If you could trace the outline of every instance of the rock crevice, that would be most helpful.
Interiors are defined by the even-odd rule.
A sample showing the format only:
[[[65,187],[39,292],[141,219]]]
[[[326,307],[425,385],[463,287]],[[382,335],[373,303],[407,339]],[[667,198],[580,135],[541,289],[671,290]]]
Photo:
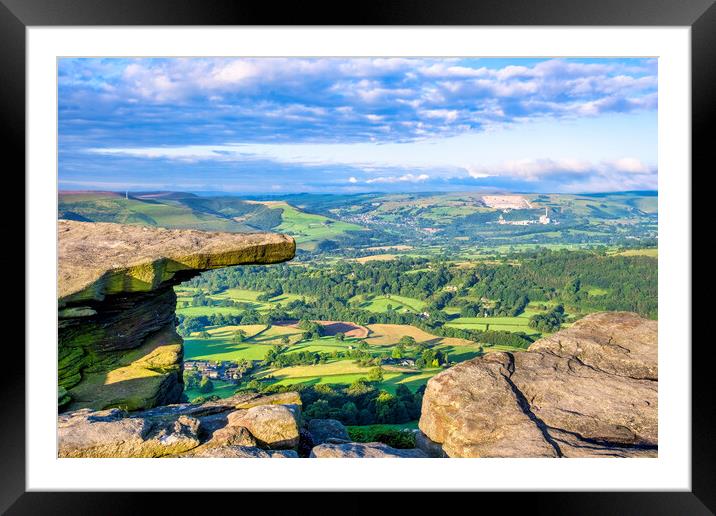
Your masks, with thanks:
[[[538,417],[534,413],[531,408],[531,404],[520,390],[511,379],[511,376],[514,371],[514,358],[510,355],[510,363],[512,366],[512,370],[508,370],[508,374],[502,376],[503,377],[512,390],[519,406],[524,413],[535,425],[542,435],[545,440],[554,450],[556,457],[563,457],[562,451],[559,445],[552,437],[549,432],[548,426]]]
[[[419,441],[441,446],[444,453],[452,457],[521,457],[656,456],[658,447],[657,416],[658,404],[657,323],[627,312],[610,312],[589,315],[569,328],[533,343],[527,351],[519,353],[492,353],[457,365],[431,378],[425,392],[419,428],[425,435]]]

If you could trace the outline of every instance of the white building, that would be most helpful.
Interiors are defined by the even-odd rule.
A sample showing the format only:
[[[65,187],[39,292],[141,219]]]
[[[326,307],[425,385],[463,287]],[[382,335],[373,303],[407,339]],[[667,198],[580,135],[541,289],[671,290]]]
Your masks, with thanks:
[[[547,207],[545,207],[545,214],[539,217],[539,223],[544,224],[548,224],[551,222],[549,216],[548,217],[548,212],[549,208]]]

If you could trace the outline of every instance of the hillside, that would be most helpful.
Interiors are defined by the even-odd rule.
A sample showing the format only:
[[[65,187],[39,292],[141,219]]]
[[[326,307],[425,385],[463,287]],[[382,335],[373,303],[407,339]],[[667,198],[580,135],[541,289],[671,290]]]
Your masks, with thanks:
[[[350,231],[362,231],[364,228],[356,224],[338,221],[325,216],[304,212],[284,201],[250,201],[255,205],[262,206],[266,209],[280,213],[280,223],[273,229],[293,236],[301,248],[314,250],[317,244],[323,241],[334,239],[343,235]]]
[[[334,202],[327,207],[327,215],[400,236],[414,246],[416,242],[457,245],[477,244],[490,247],[545,245],[619,245],[637,240],[646,241],[656,239],[658,221],[657,204],[658,198],[655,192],[627,192],[595,194],[485,194],[477,192],[459,193],[378,194],[368,197],[362,196],[341,205]],[[324,203],[323,199],[314,201],[308,197],[301,200],[293,199],[318,212]]]
[[[197,229],[209,231],[250,232],[257,229],[207,209],[198,209],[192,205],[192,197],[178,197],[172,196],[158,197],[152,196],[142,197],[133,195],[129,196],[111,192],[78,192],[64,193],[59,194],[58,217],[62,219],[90,222],[111,222],[127,224],[154,226],[172,229]]]
[[[58,218],[86,222],[110,222],[161,227],[172,229],[197,229],[207,231],[223,231],[235,233],[246,233],[258,231],[273,231],[285,233],[295,237],[300,247],[312,251],[320,242],[344,236],[350,231],[360,231],[365,229],[358,225],[338,221],[325,216],[307,213],[285,202],[266,202],[246,201],[233,196],[201,197],[193,194],[172,192],[157,192],[124,194],[116,192],[59,192]]]
[[[339,254],[354,252],[379,247],[409,245],[420,250],[419,255],[449,249],[472,253],[483,248],[502,252],[512,249],[607,246],[612,247],[652,247],[656,245],[658,222],[658,198],[655,192],[627,192],[596,194],[531,194],[463,192],[459,193],[369,194],[342,195],[300,194],[273,197],[201,196],[188,193],[158,192],[124,194],[112,192],[60,192],[58,217],[72,220],[127,223],[162,227],[226,231],[231,232],[276,231],[292,235],[303,251]]]

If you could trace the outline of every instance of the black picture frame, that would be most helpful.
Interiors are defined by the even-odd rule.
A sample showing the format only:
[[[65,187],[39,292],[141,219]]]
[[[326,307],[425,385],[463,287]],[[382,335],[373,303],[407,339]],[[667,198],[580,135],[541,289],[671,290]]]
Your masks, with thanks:
[[[693,168],[706,175],[706,166],[713,167],[715,146],[708,136],[715,105],[713,92],[716,81],[716,7],[713,0],[523,0],[364,1],[354,5],[334,1],[329,6],[296,2],[280,5],[268,2],[179,0],[0,0],[0,112],[5,162],[12,156],[18,170],[25,167],[25,29],[32,26],[191,25],[462,25],[691,26],[692,50],[692,144]],[[513,508],[520,504],[528,504],[530,513],[571,514],[712,514],[716,509],[714,422],[710,360],[703,360],[710,342],[694,343],[692,370],[692,492],[653,492],[480,494],[482,504],[490,497]],[[18,366],[0,376],[2,391],[0,413],[3,419],[0,447],[0,510],[13,514],[117,514],[150,512],[149,499],[159,494],[93,493],[25,493],[25,358],[23,349],[6,347],[6,356]],[[162,496],[162,512],[169,512],[171,504],[181,506],[183,512],[207,500],[203,496],[175,494]],[[348,512],[372,510],[368,503],[356,497]],[[301,496],[294,494],[286,507],[303,505]],[[272,496],[272,513],[283,510]],[[212,504],[220,504],[218,494],[211,494]]]

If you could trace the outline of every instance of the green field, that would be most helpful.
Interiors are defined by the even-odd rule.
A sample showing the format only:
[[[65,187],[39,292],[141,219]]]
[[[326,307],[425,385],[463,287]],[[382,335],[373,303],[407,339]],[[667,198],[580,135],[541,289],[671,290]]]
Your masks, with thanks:
[[[322,364],[303,366],[296,366],[266,371],[261,377],[270,376],[273,383],[280,385],[306,384],[310,385],[327,384],[337,384],[348,385],[362,378],[366,378],[371,368],[359,366],[351,360],[338,360]],[[388,370],[384,371],[384,379],[378,387],[394,394],[398,385],[402,384],[407,386],[414,391],[419,387],[424,384],[441,369],[431,369],[412,372],[397,372]]]
[[[481,350],[481,346],[471,345],[462,345],[458,346],[441,344],[434,348],[443,352],[443,353],[447,353],[451,362],[460,362],[474,358],[480,355]]]
[[[223,314],[234,315],[249,309],[260,311],[265,311],[270,309],[280,303],[285,304],[294,300],[311,299],[307,296],[303,296],[287,293],[282,294],[273,298],[268,301],[258,301],[257,297],[262,294],[261,292],[237,288],[231,288],[219,293],[207,295],[206,297],[215,300],[232,300],[243,304],[243,307],[199,306],[195,307],[191,305],[191,300],[198,290],[190,287],[181,286],[175,288],[178,297],[177,304],[177,313],[186,316],[198,316],[215,314]]]
[[[190,403],[191,402],[201,397],[212,396],[218,396],[221,398],[226,398],[234,395],[237,389],[237,385],[233,383],[219,380],[211,380],[214,388],[210,393],[202,393],[195,389],[185,389],[185,393]]]
[[[214,314],[220,314],[235,315],[244,311],[240,308],[236,307],[204,306],[192,306],[184,307],[180,305],[177,308],[177,314],[188,316],[201,316],[205,315],[208,316]]]
[[[300,248],[312,250],[320,241],[333,239],[349,231],[360,231],[364,228],[355,224],[343,222],[319,215],[304,212],[285,202],[268,201],[263,204],[272,208],[280,208],[282,212],[282,223],[274,230],[293,236]]]
[[[539,335],[538,331],[528,326],[530,317],[538,312],[527,309],[517,317],[460,317],[452,320],[445,325],[456,328],[471,329],[485,331],[489,330],[496,331],[521,332],[530,335]]]
[[[347,338],[342,342],[331,336],[321,337],[320,339],[295,343],[303,333],[299,328],[272,325],[267,329],[261,325],[243,325],[238,326],[214,328],[207,329],[212,338],[200,338],[197,333],[184,339],[185,347],[184,352],[185,360],[237,361],[242,359],[259,361],[264,359],[265,355],[272,345],[280,344],[283,336],[288,336],[292,344],[286,352],[291,353],[303,351],[330,353],[336,351],[345,351],[356,339]],[[244,330],[247,334],[247,338],[244,342],[238,343],[232,342],[234,332],[240,329]],[[257,327],[261,327],[261,331],[256,331]]]
[[[262,360],[265,356],[270,347],[269,345],[259,345],[248,342],[233,344],[229,339],[203,339],[190,337],[184,339],[184,360],[235,361],[243,359],[252,360]]]

